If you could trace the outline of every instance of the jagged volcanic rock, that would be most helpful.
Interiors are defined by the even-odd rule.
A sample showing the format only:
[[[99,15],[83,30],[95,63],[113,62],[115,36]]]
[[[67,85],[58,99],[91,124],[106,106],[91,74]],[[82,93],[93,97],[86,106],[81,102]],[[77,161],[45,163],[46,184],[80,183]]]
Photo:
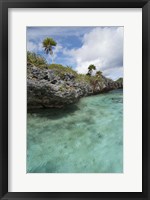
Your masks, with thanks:
[[[97,81],[89,82],[89,83],[85,81],[77,81],[76,77],[71,73],[65,73],[63,77],[62,77],[55,73],[55,70],[47,69],[41,69],[32,65],[28,65],[27,68],[27,103],[28,109],[32,108],[49,107],[62,107],[65,105],[77,102],[81,97],[86,96],[97,94],[111,90],[120,88],[124,87],[122,82],[116,82],[106,78],[106,77],[102,76],[101,81],[95,80]]]

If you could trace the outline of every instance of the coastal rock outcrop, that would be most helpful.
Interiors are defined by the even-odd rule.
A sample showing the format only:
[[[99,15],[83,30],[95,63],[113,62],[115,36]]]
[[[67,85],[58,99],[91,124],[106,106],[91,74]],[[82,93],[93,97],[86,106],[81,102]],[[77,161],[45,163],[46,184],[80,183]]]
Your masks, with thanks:
[[[86,96],[97,94],[111,90],[121,88],[123,87],[123,83],[120,81],[113,81],[103,76],[101,76],[101,80],[92,80],[88,82],[84,80],[78,80],[76,76],[74,74],[70,73],[64,73],[63,76],[59,74],[54,70],[45,68],[41,69],[35,66],[28,64],[27,69],[27,101],[28,109],[32,108],[51,107],[62,107],[65,105],[77,102],[81,97]]]

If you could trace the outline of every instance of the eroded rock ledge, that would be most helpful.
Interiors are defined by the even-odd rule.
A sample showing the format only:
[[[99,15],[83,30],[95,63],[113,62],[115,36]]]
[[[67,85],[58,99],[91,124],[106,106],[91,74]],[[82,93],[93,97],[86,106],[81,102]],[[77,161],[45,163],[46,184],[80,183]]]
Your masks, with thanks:
[[[123,88],[123,84],[120,80],[120,82],[116,82],[106,78],[107,77],[101,76],[101,80],[97,80],[89,82],[82,80],[79,81],[72,73],[65,73],[62,77],[55,72],[54,70],[48,69],[40,69],[37,67],[32,65],[28,65],[27,68],[27,101],[28,109],[32,108],[53,107],[62,107],[68,104],[71,104],[77,102],[81,97],[86,96],[98,94],[100,93],[109,91],[114,89]]]

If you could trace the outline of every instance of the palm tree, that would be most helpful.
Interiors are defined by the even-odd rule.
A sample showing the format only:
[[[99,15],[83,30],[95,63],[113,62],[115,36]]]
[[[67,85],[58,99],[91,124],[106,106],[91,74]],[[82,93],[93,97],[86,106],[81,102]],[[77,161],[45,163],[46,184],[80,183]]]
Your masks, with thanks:
[[[53,62],[53,47],[57,45],[57,43],[51,38],[47,38],[43,40],[43,47],[47,55],[49,52],[52,57],[52,64]]]
[[[96,73],[96,77],[100,78],[102,74],[102,72],[101,71],[97,71]]]
[[[88,70],[89,70],[87,74],[87,75],[91,76],[93,70],[97,70],[96,69],[95,65],[91,64],[90,66],[89,64]]]

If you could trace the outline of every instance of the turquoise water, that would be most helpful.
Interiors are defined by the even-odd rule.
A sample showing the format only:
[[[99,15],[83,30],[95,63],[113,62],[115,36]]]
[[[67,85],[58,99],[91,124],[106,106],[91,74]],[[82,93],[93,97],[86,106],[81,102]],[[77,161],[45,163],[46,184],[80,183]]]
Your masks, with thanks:
[[[116,90],[108,93],[82,98],[77,104],[68,106],[67,108],[59,109],[45,109],[33,110],[28,113],[27,124],[27,172],[30,173],[119,173],[123,172],[123,90]]]

